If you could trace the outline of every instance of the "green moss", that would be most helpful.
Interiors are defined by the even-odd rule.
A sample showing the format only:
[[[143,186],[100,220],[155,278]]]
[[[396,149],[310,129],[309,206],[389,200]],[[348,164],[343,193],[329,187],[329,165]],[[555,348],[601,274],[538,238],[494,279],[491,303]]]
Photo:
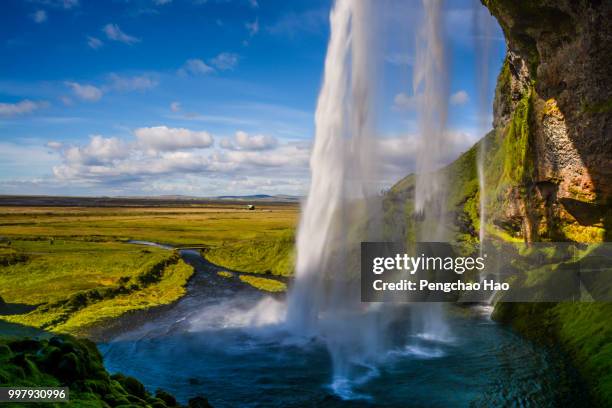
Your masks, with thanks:
[[[585,243],[601,242],[605,240],[605,236],[606,232],[603,227],[591,226],[585,226],[574,224],[570,224],[568,225],[563,225],[561,228],[564,237],[569,240],[576,242]]]
[[[468,199],[475,196],[478,191],[478,173],[477,169],[478,151],[481,144],[476,144],[456,160],[444,170],[445,178],[449,179],[448,187],[447,206],[452,209],[464,204]]]
[[[602,406],[612,406],[612,318],[612,303],[573,303],[565,302],[556,304],[552,303],[498,303],[493,314],[494,319],[510,325],[517,331],[528,338],[537,342],[551,346],[560,345],[565,352],[569,355],[580,373],[591,387],[594,399]]]
[[[133,378],[120,375],[110,376],[104,367],[101,355],[94,344],[86,340],[79,340],[66,336],[35,339],[30,338],[8,339],[0,339],[0,386],[48,387],[69,386],[70,405],[80,407],[106,407],[124,404],[134,407],[148,407],[155,406],[161,408],[175,406],[168,402],[177,402],[171,395],[160,390],[155,397],[148,393],[142,384]],[[46,403],[45,406],[56,407],[64,406],[64,403]],[[37,404],[22,404],[23,408]]]
[[[503,64],[499,74],[498,75],[495,92],[495,100],[504,100],[504,102],[507,106],[511,106],[512,102],[511,81],[512,77],[510,69],[510,63],[508,57],[506,57]]]
[[[509,184],[513,185],[529,183],[533,174],[533,162],[530,157],[530,123],[532,115],[532,99],[533,91],[531,88],[522,98],[518,103],[513,114],[505,135],[503,143],[502,152],[504,159],[502,177],[498,185],[498,189],[504,187]]]
[[[610,285],[607,273],[582,275],[582,290],[578,291],[574,289],[575,270],[586,266],[584,270],[589,270],[589,261],[601,266],[600,257],[606,254],[604,245],[596,244],[585,247],[578,245],[571,245],[564,247],[553,244],[549,246],[524,247],[516,255],[513,262],[519,272],[512,286],[515,290],[519,288],[522,293],[530,292],[534,298],[546,288],[554,288],[556,296],[561,288],[567,288],[564,299],[582,299],[582,302],[536,303],[503,303],[503,298],[495,306],[494,319],[511,327],[529,339],[552,347],[559,348],[570,357],[574,364],[593,392],[593,397],[602,406],[612,406],[612,318],[612,303],[586,301],[588,292],[588,300],[609,298]],[[529,269],[533,259],[547,259],[549,264],[533,269]],[[580,259],[580,267],[575,260]]]

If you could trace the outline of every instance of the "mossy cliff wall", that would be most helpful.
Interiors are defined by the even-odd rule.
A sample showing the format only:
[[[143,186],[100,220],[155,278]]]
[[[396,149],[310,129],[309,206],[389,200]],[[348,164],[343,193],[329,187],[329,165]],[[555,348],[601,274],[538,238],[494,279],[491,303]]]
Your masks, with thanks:
[[[499,22],[505,34],[508,50],[502,71],[499,76],[494,103],[494,136],[487,167],[489,171],[487,196],[491,228],[529,242],[540,240],[590,242],[612,241],[612,71],[610,60],[612,53],[612,7],[611,1],[559,0],[482,0]],[[592,390],[594,399],[602,406],[612,406],[612,303],[526,303],[496,303],[494,318],[509,325],[527,337],[565,351]]]
[[[609,64],[612,51],[612,1],[535,0],[527,1],[503,0],[482,0],[499,22],[505,34],[508,52],[497,86],[494,105],[494,128],[505,134],[506,144],[514,144],[513,162],[509,180],[513,182],[498,190],[497,200],[503,204],[493,213],[499,225],[514,231],[528,241],[544,239],[586,242],[610,240],[612,192],[612,71]]]

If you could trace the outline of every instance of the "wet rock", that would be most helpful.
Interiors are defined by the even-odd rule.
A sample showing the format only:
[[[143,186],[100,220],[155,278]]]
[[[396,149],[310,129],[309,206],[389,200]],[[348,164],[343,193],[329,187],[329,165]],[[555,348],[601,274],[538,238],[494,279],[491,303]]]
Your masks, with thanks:
[[[175,398],[175,397],[163,390],[157,388],[155,396],[156,398],[161,400],[169,407],[173,407],[178,406],[178,404]]]
[[[199,396],[198,397],[192,398],[188,401],[188,407],[191,408],[212,408],[207,399],[203,397]]]

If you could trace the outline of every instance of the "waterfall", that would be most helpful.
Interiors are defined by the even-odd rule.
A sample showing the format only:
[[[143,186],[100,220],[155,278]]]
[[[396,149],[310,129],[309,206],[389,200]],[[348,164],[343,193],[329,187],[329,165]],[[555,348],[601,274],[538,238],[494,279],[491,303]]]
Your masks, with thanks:
[[[371,0],[337,0],[330,14],[331,31],[325,63],[324,77],[315,115],[316,132],[310,165],[311,171],[311,183],[298,228],[296,270],[295,282],[288,300],[287,325],[294,333],[316,337],[324,342],[331,355],[334,373],[332,386],[339,395],[351,398],[351,384],[361,383],[376,373],[375,360],[381,357],[387,321],[383,314],[374,313],[373,308],[360,303],[359,258],[359,245],[361,241],[379,239],[381,206],[376,187],[378,159],[374,131],[374,111],[371,105],[374,98],[374,63],[371,28],[368,22],[373,4]]]
[[[321,341],[330,353],[333,369],[332,389],[343,398],[359,398],[353,388],[377,375],[379,363],[397,343],[397,336],[391,336],[391,325],[409,316],[412,323],[401,336],[405,342],[413,333],[429,340],[446,337],[447,331],[440,304],[411,304],[411,314],[400,306],[380,303],[365,304],[360,302],[359,255],[361,241],[380,241],[382,208],[378,190],[379,171],[374,109],[376,60],[372,25],[375,0],[336,0],[330,15],[331,32],[324,67],[324,76],[315,114],[315,139],[310,163],[311,182],[298,227],[295,281],[289,294],[286,326],[293,334]],[[442,241],[445,237],[442,215],[445,199],[443,183],[434,173],[448,156],[445,130],[447,109],[445,46],[441,32],[441,1],[424,0],[425,22],[419,33],[416,60],[414,90],[419,95],[421,144],[418,154],[417,210],[423,212],[426,205],[436,211],[426,213],[437,226],[429,232],[425,228],[418,239]]]
[[[475,81],[478,87],[478,133],[485,136],[491,125],[488,123],[489,99],[490,90],[489,83],[489,61],[491,45],[491,38],[493,25],[491,17],[484,6],[477,0],[473,0],[473,12],[472,27],[473,31],[474,47],[476,55],[475,62]],[[485,243],[486,213],[486,183],[484,163],[486,156],[486,137],[483,137],[480,142],[477,154],[477,167],[479,187],[479,232],[480,254],[482,256]]]
[[[444,208],[445,197],[442,177],[437,171],[443,164],[449,153],[448,135],[446,131],[448,108],[448,95],[446,49],[442,27],[442,0],[422,0],[425,14],[417,34],[416,51],[413,80],[413,92],[418,101],[418,119],[420,140],[416,163],[417,174],[415,192],[415,212],[427,215],[435,215],[437,228],[432,229],[424,228],[419,239],[436,240],[441,240],[444,236],[443,226]],[[428,211],[424,211],[427,205]]]
[[[442,13],[443,0],[423,0],[424,18],[417,34],[416,53],[413,81],[413,92],[418,101],[418,120],[420,141],[416,159],[417,173],[415,191],[415,213],[423,219],[421,227],[417,232],[417,241],[447,242],[449,238],[446,228],[446,202],[445,181],[442,174],[438,171],[448,157],[450,144],[449,135],[446,129],[448,109],[448,93],[446,46],[443,30]],[[415,305],[412,309],[413,319],[413,329],[427,336],[445,339],[448,335],[441,303]]]

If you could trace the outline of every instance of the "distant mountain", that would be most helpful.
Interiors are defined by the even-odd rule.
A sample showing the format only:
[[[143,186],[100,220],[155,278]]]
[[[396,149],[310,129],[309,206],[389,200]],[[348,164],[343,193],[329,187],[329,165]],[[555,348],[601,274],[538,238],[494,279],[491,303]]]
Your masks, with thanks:
[[[220,200],[257,201],[276,201],[296,202],[300,200],[301,196],[283,195],[275,195],[257,194],[252,195],[232,195],[218,196],[213,198]]]
[[[232,202],[239,203],[248,203],[252,202],[265,203],[283,203],[290,204],[300,202],[301,196],[281,195],[268,195],[264,194],[209,197],[201,197],[181,195],[146,196],[99,197],[55,196],[38,196],[0,195],[0,206],[81,206],[92,207],[135,206],[156,206],[209,205],[217,203],[228,204]]]

